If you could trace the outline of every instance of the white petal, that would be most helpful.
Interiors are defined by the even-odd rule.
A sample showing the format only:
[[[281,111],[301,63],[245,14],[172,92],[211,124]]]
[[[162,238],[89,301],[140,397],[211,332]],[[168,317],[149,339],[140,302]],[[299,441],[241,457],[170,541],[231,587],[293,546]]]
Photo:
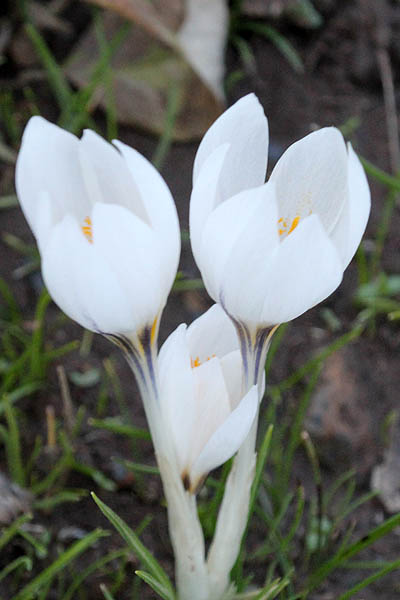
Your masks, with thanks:
[[[257,413],[258,403],[258,395],[256,386],[253,386],[237,407],[211,437],[194,464],[191,471],[191,478],[194,482],[200,479],[213,469],[219,466],[228,460],[240,447],[246,438]]]
[[[41,190],[37,195],[37,201],[35,209],[35,234],[40,253],[43,254],[46,245],[56,221],[56,217],[54,213],[54,204],[51,199],[50,194],[45,190]]]
[[[175,204],[169,189],[164,180],[152,164],[137,151],[121,142],[114,140],[113,142],[121,153],[126,162],[128,168],[141,196],[141,200],[149,217],[151,225],[162,241],[163,249],[161,258],[164,264],[163,273],[168,286],[171,286],[175,277],[178,265],[180,252],[180,229]]]
[[[93,205],[98,202],[117,204],[129,209],[144,222],[150,223],[138,189],[124,159],[114,146],[107,142],[92,130],[85,130],[79,145],[80,158],[82,163],[88,195]]]
[[[276,183],[280,217],[285,221],[287,230],[291,228],[293,221],[296,217],[303,218],[311,214],[317,214],[328,233],[332,231],[338,220],[347,198],[347,153],[342,135],[336,128],[328,127],[312,133],[290,146],[278,161],[271,175],[270,180]]]
[[[89,210],[89,203],[82,178],[78,157],[79,140],[73,135],[40,117],[36,116],[31,118],[24,132],[16,167],[16,186],[18,197],[27,220],[37,238],[39,234],[37,224],[38,203],[43,199],[43,191],[47,194],[51,201],[52,209],[51,217],[55,222],[59,221],[69,212],[82,219]],[[43,219],[43,213],[40,218]]]
[[[335,245],[342,259],[343,269],[347,267],[354,255],[359,245],[361,239],[366,227],[370,211],[371,203],[369,185],[364,170],[350,143],[348,145],[348,201],[336,226],[330,235],[331,239]]]
[[[226,385],[228,392],[231,410],[235,409],[238,405],[242,397],[243,362],[239,350],[234,350],[220,359],[220,362]]]
[[[167,339],[160,350],[159,359],[160,397],[162,412],[166,420],[165,425],[170,430],[176,450],[180,470],[183,470],[186,465],[193,436],[193,430],[195,426],[196,410],[194,391],[194,379],[190,361],[189,351],[186,339],[186,326],[182,323]]]
[[[126,208],[116,205],[99,203],[94,206],[92,217],[93,245],[103,260],[116,275],[130,302],[132,314],[136,320],[138,329],[146,324],[151,324],[159,311],[165,304],[169,289],[163,276],[161,259],[162,248],[154,231],[139,218]]]
[[[190,202],[190,237],[193,254],[200,267],[201,255],[200,251],[203,229],[210,214],[221,201],[221,195],[219,189],[219,183],[222,170],[227,153],[229,149],[229,144],[223,144],[214,150],[206,159],[193,187]]]
[[[201,253],[202,257],[202,275],[209,293],[215,300],[219,301],[223,292],[222,302],[230,314],[232,308],[236,308],[237,302],[246,292],[246,288],[241,284],[254,274],[252,261],[254,257],[268,260],[268,256],[279,243],[277,223],[277,211],[273,185],[269,184],[264,185],[241,193],[220,205],[210,216],[204,228]],[[246,307],[249,301],[252,308],[254,302],[259,302],[259,297],[245,297]],[[232,259],[233,253],[241,263],[241,267],[236,269],[235,263]]]
[[[230,413],[230,405],[227,391],[219,359],[212,358],[199,366],[193,369],[193,373],[195,389],[196,415],[195,426],[192,432],[190,455],[188,458],[188,465],[190,465],[195,461],[210,438],[221,424],[223,423]]]
[[[323,300],[337,288],[342,278],[342,268],[339,256],[333,244],[330,240],[316,215],[312,215],[301,221],[297,228],[282,242],[261,277],[264,281],[265,297],[261,320],[264,325],[272,325],[292,320]]]
[[[94,331],[110,333],[116,333],[135,330],[135,319],[128,299],[124,293],[116,276],[101,259],[96,252],[93,244],[90,244],[83,234],[80,227],[73,217],[67,215],[59,224],[55,226],[42,257],[42,268],[44,280],[48,289],[54,300],[63,311],[83,326]]]
[[[229,143],[230,147],[221,176],[220,191],[224,200],[246,189],[261,185],[265,180],[268,152],[268,124],[262,107],[254,94],[249,94],[238,101],[221,115],[210,128],[203,138],[197,152],[194,165],[193,182],[195,183],[205,161],[216,148],[225,143]]]
[[[187,338],[191,356],[195,360],[197,357],[201,363],[213,356],[220,358],[238,348],[239,346],[236,332],[231,320],[226,314],[219,304],[215,304],[211,308],[198,318],[188,327],[187,334]]]

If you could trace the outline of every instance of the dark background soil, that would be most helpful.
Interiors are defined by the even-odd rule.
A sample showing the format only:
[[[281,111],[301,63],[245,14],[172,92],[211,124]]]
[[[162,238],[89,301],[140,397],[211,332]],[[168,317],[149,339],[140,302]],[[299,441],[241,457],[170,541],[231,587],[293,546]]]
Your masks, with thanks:
[[[378,48],[384,46],[391,60],[395,87],[400,78],[400,6],[398,2],[334,1],[315,2],[324,18],[324,25],[313,31],[281,19],[276,26],[293,44],[304,61],[305,73],[296,73],[272,42],[254,35],[248,37],[255,59],[256,68],[237,83],[229,93],[229,104],[252,90],[257,94],[269,119],[271,143],[270,166],[288,145],[317,127],[328,125],[341,126],[353,118],[359,122],[350,136],[356,151],[381,168],[390,171],[391,167],[380,69],[377,58]],[[399,351],[400,331],[398,325],[379,320],[374,334],[366,333],[328,364],[312,409],[320,418],[314,434],[318,442],[324,474],[328,481],[352,465],[356,471],[360,494],[368,490],[372,468],[382,459],[384,449],[381,431],[386,416],[397,408],[400,385]],[[107,432],[94,431],[87,424],[80,438],[79,454],[120,484],[116,494],[97,490],[99,496],[134,528],[150,511],[154,519],[142,538],[172,575],[173,569],[160,484],[157,477],[146,477],[141,485],[118,473],[112,457],[131,458],[131,444]],[[323,305],[334,310],[340,324],[339,334],[328,331],[319,306],[296,320],[285,337],[270,371],[270,384],[278,382],[302,364],[317,350],[348,329],[358,312],[352,300],[357,286],[357,268],[353,263],[347,271],[341,288]],[[112,355],[135,426],[145,426],[143,411],[130,370],[117,350],[97,336],[89,357],[83,360],[76,351],[62,360],[67,372],[101,365],[101,360]],[[192,167],[197,143],[173,145],[161,170],[176,200],[182,228],[187,230]],[[60,531],[72,526],[88,532],[98,526],[108,526],[88,497],[77,504],[59,507],[49,514],[38,513],[33,521],[49,528],[56,542]],[[53,364],[47,391],[21,404],[27,416],[24,444],[29,450],[37,433],[45,435],[45,405],[54,405],[57,418],[63,418],[56,369]],[[161,342],[181,321],[190,322],[211,303],[204,292],[188,292],[171,296],[162,321]],[[1,242],[0,275],[9,281],[24,312],[30,319],[37,299],[37,278],[30,277],[16,282],[10,273],[24,261],[19,255]],[[382,269],[388,273],[400,273],[399,212],[397,208],[392,219],[389,236],[384,250]],[[348,570],[334,576],[313,599],[333,600],[359,580],[361,573]],[[398,577],[395,573],[354,597],[359,599],[393,600],[400,596]],[[19,208],[0,212],[0,231],[13,233],[31,243],[32,237]],[[361,535],[388,516],[376,498],[357,512],[356,533]],[[400,555],[400,531],[396,531],[374,545],[365,558],[393,560]],[[148,157],[152,156],[157,142],[153,137],[122,127],[118,136]],[[373,241],[383,209],[385,189],[370,180],[373,201],[371,217],[365,239]],[[84,3],[70,2],[70,20],[78,35],[91,20],[91,11]],[[76,407],[84,402],[89,417],[96,403],[98,389],[85,390],[72,386],[73,401]],[[82,332],[75,324],[68,322],[53,334],[56,345],[81,337]],[[58,114],[47,98],[46,83],[37,84],[42,115],[54,120]],[[180,269],[189,277],[199,276],[188,245],[184,244]],[[13,193],[13,168],[0,164],[1,194]],[[311,487],[309,469],[303,456],[299,456],[293,478]],[[19,67],[13,62],[0,72],[0,80],[7,84],[18,75]],[[236,51],[230,46],[227,52],[227,72],[243,67]],[[97,546],[98,555],[120,545],[119,535],[112,533],[111,537]],[[67,486],[93,489],[93,484],[84,477],[72,474]],[[283,399],[282,414],[289,414],[296,405],[295,392],[291,391]],[[318,396],[328,387],[328,398],[338,410],[318,406]],[[140,461],[153,463],[151,446],[143,444]],[[101,598],[97,580],[93,578],[89,585],[91,599]],[[71,47],[60,48],[50,36],[59,60],[64,60]],[[3,561],[15,558],[19,550],[16,545]],[[93,552],[82,557],[82,564],[94,560]],[[260,540],[253,534],[250,539],[254,548]],[[49,322],[57,314],[54,305],[50,311]],[[110,401],[110,413],[119,413]],[[143,598],[152,598],[152,593],[143,593]],[[51,461],[42,468],[51,469]],[[48,598],[58,598],[54,591]]]

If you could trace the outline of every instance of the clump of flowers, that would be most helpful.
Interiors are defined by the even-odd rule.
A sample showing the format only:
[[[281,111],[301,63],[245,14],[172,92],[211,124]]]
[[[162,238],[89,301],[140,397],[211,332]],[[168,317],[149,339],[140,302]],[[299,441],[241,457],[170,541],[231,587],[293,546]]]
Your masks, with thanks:
[[[247,519],[255,462],[255,445],[259,407],[264,391],[264,363],[273,332],[280,323],[292,320],[326,298],[337,288],[365,230],[370,208],[370,194],[364,171],[352,148],[336,128],[324,128],[289,146],[265,183],[268,149],[268,123],[258,99],[252,94],[239,100],[214,123],[202,140],[195,159],[190,210],[190,230],[193,253],[208,292],[216,304],[190,326],[180,325],[157,352],[157,339],[161,315],[176,274],[180,249],[180,235],[176,210],[168,187],[153,166],[135,150],[116,140],[111,146],[90,130],[78,138],[39,117],[32,117],[25,131],[17,164],[16,185],[21,206],[36,238],[41,255],[43,278],[53,299],[66,314],[86,328],[103,335],[121,347],[137,379],[140,388],[167,501],[170,535],[175,555],[177,592],[180,600],[219,600],[234,597],[229,575],[238,555]],[[215,534],[207,554],[196,506],[196,495],[208,473],[235,455],[219,513]]]

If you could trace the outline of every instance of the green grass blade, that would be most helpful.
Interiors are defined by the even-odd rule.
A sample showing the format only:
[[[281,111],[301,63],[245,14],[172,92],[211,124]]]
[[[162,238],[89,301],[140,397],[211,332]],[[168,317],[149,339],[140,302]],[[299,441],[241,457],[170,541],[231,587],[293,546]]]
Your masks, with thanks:
[[[253,50],[247,40],[242,37],[238,35],[234,35],[231,40],[232,44],[235,46],[241,60],[243,64],[250,73],[256,73],[257,69],[256,61]]]
[[[259,35],[271,41],[284,56],[294,70],[298,73],[304,72],[304,66],[300,56],[288,39],[281,34],[274,28],[264,23],[260,23],[251,21],[247,21],[241,25],[241,29],[247,30]]]
[[[292,468],[295,452],[297,448],[301,443],[301,432],[302,434],[304,420],[316,385],[322,368],[322,361],[316,365],[311,374],[310,380],[302,396],[295,414],[294,418],[291,423],[289,437],[287,444],[287,448],[281,471],[279,472],[280,488],[280,494],[286,494]]]
[[[69,464],[69,468],[75,471],[85,475],[91,478],[97,485],[105,490],[113,492],[116,491],[117,487],[116,483],[103,474],[101,471],[89,465],[80,462],[70,456]]]
[[[305,501],[305,494],[304,487],[300,485],[297,491],[297,502],[294,517],[292,523],[288,532],[281,544],[282,550],[287,550],[290,543],[296,534],[301,523],[304,511]]]
[[[114,74],[111,63],[111,56],[108,51],[108,41],[105,34],[103,20],[99,18],[100,13],[95,13],[94,23],[97,42],[99,47],[101,57],[105,57],[105,63],[104,74],[102,79],[105,92],[105,110],[106,122],[107,138],[109,141],[118,138],[118,117],[115,99],[113,80]]]
[[[28,513],[23,515],[15,520],[15,521],[4,530],[0,538],[0,550],[7,545],[12,538],[17,534],[21,526],[28,521],[32,520],[32,515]]]
[[[52,487],[59,478],[62,477],[65,472],[69,470],[70,460],[71,458],[68,452],[62,456],[50,471],[49,474],[38,482],[32,485],[31,488],[32,493],[37,496],[46,492],[52,488]]]
[[[262,443],[257,455],[257,460],[255,474],[251,490],[249,506],[249,517],[251,516],[254,510],[255,503],[258,495],[263,473],[268,456],[272,437],[273,430],[273,426],[271,423],[268,427],[263,439]]]
[[[324,581],[329,574],[351,558],[400,525],[400,513],[390,518],[380,525],[372,530],[364,537],[347,547],[343,549],[314,572],[314,573],[310,578],[307,588],[307,592],[314,590],[318,585]]]
[[[12,405],[19,400],[28,396],[32,394],[41,389],[42,385],[37,382],[33,382],[22,385],[11,392],[7,393],[8,404]],[[4,413],[5,409],[4,399],[0,401],[0,417]]]
[[[161,584],[152,576],[148,573],[143,571],[138,570],[134,573],[143,580],[164,600],[173,600],[174,597],[166,587]]]
[[[34,332],[33,332],[30,351],[30,375],[32,379],[40,379],[44,377],[44,365],[42,348],[43,344],[43,339],[44,321],[46,310],[51,301],[51,298],[47,291],[48,290],[43,290],[36,307],[35,316],[35,322],[38,324]]]
[[[163,131],[151,161],[157,169],[161,168],[167,155],[173,139],[174,128],[182,103],[183,96],[181,86],[176,84],[172,84],[169,87],[167,97],[167,103],[164,126]]]
[[[58,104],[62,111],[67,110],[71,102],[73,95],[72,90],[67,81],[60,67],[55,60],[45,41],[37,29],[30,23],[25,25],[25,30],[33,45],[37,54],[41,61],[46,71],[49,84],[52,89]]]
[[[382,184],[396,191],[400,192],[400,177],[394,177],[384,171],[380,169],[363,157],[359,156],[359,158],[367,174],[374,178]]]
[[[57,493],[52,496],[41,499],[34,502],[34,509],[37,510],[49,511],[54,509],[54,507],[64,503],[73,503],[78,502],[88,494],[88,491],[84,489],[65,489]]]
[[[399,192],[391,189],[387,195],[377,232],[375,241],[375,245],[371,260],[370,270],[372,275],[372,277],[378,274],[385,243],[393,220],[392,219],[393,213],[396,207]]]
[[[22,556],[17,558],[5,566],[0,572],[0,582],[5,578],[12,572],[23,566],[25,567],[25,571],[31,571],[32,567],[32,560],[26,556]]]
[[[400,569],[400,559],[391,563],[384,567],[374,574],[368,577],[340,596],[339,600],[347,600],[352,597],[358,592],[379,579],[391,572],[395,570]]]
[[[119,434],[136,439],[141,439],[150,440],[151,438],[149,431],[145,429],[136,427],[122,423],[119,417],[110,417],[103,419],[89,418],[87,423],[91,426],[98,428],[107,430],[117,434]]]
[[[109,553],[90,564],[84,571],[80,572],[74,579],[73,583],[69,587],[64,595],[63,595],[61,600],[72,600],[77,596],[74,596],[75,592],[79,589],[87,577],[99,570],[108,563],[119,559],[125,556],[127,552],[127,549],[121,549]]]
[[[102,512],[120,534],[131,549],[138,557],[150,572],[153,577],[168,590],[172,598],[174,597],[174,593],[173,588],[167,574],[155,558],[139,539],[135,532],[111,509],[104,503],[92,492],[92,497]]]
[[[8,429],[8,433],[6,445],[7,463],[10,475],[13,481],[23,487],[25,486],[25,474],[21,450],[19,427],[14,408],[10,403],[6,394],[2,400],[2,404],[4,405],[5,413]]]
[[[143,473],[151,475],[159,475],[159,471],[158,467],[150,465],[142,464],[126,460],[122,460],[117,462],[121,462],[127,469],[137,473]]]
[[[318,365],[324,361],[331,355],[349,343],[355,340],[360,336],[364,329],[364,325],[358,325],[335,340],[328,346],[324,348],[315,356],[284,380],[275,386],[282,392],[290,388],[301,380],[307,375],[315,369]]]
[[[191,279],[176,279],[171,292],[178,293],[202,289],[204,289],[204,281],[200,278],[195,278]]]
[[[276,354],[285,335],[286,335],[291,324],[289,321],[288,323],[284,323],[280,325],[273,335],[272,339],[267,355],[265,366],[265,371],[267,379],[271,365]]]
[[[99,60],[93,71],[91,78],[87,85],[76,93],[73,97],[69,106],[66,106],[60,118],[60,125],[73,133],[77,133],[87,123],[89,106],[93,96],[97,89],[102,83],[103,79],[109,68],[111,58],[116,51],[125,39],[129,32],[131,27],[131,23],[125,23],[116,33],[110,42],[104,47]]]
[[[19,309],[10,288],[3,278],[0,278],[0,294],[5,302],[6,302],[10,317],[11,323],[17,323],[20,321],[21,317]]]
[[[17,594],[14,596],[13,600],[31,600],[41,587],[47,585],[58,573],[64,569],[75,559],[98,541],[102,537],[109,535],[105,530],[97,529],[92,532],[80,540],[76,542],[60,556],[47,568],[43,571]]]

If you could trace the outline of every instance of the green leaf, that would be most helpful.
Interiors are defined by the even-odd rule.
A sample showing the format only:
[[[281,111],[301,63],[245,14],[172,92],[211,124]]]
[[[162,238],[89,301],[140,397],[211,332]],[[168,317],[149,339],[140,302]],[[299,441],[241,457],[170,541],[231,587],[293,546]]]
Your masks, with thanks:
[[[339,550],[340,551],[313,573],[306,588],[307,592],[310,592],[320,585],[327,577],[330,573],[348,561],[352,557],[371,545],[376,541],[400,525],[400,513],[390,518],[380,525],[369,532],[368,535],[355,542],[349,546]]]
[[[234,597],[234,600],[272,600],[277,597],[284,588],[288,586],[289,582],[289,576],[286,576],[282,579],[278,579],[271,582],[263,588],[249,592],[238,594]]]
[[[60,67],[56,62],[51,52],[43,38],[37,29],[30,23],[25,25],[25,30],[34,46],[35,50],[43,65],[46,71],[49,84],[53,91],[61,110],[67,110],[71,102],[73,95],[72,91]]]
[[[126,556],[126,554],[130,551],[126,548],[114,551],[113,551],[101,557],[97,560],[89,565],[86,569],[82,571],[80,570],[79,574],[76,576],[64,595],[62,596],[62,600],[72,600],[76,598],[75,593],[81,586],[87,577],[99,570],[109,562],[113,562],[118,559]]]
[[[400,191],[400,177],[394,177],[390,175],[384,171],[380,169],[363,157],[359,156],[361,162],[367,174],[369,175],[384,185],[398,192]]]
[[[43,354],[44,324],[45,315],[47,308],[51,301],[51,298],[46,289],[44,289],[37,303],[35,314],[35,320],[37,326],[33,333],[32,338],[30,352],[30,377],[35,380],[43,378],[45,373],[45,366],[43,358]]]
[[[7,463],[10,474],[13,481],[23,487],[25,484],[25,474],[21,451],[20,434],[18,421],[16,415],[15,409],[10,403],[7,394],[2,399],[2,404],[4,407],[8,429],[8,433],[6,445]]]
[[[264,37],[272,42],[284,56],[294,70],[298,73],[304,72],[304,66],[300,56],[288,39],[278,32],[275,28],[263,23],[260,23],[251,21],[247,21],[241,24],[241,29],[247,30]]]
[[[268,428],[266,432],[261,446],[258,452],[257,459],[255,474],[252,486],[250,498],[249,509],[249,517],[251,516],[254,510],[255,502],[258,495],[260,485],[262,476],[268,455],[270,447],[273,430],[273,425],[271,424]]]
[[[110,417],[103,419],[89,418],[87,423],[91,426],[98,428],[103,429],[119,434],[136,439],[144,439],[149,440],[151,439],[149,431],[145,429],[139,428],[123,423],[119,417]]]
[[[7,545],[12,538],[18,533],[21,526],[28,521],[32,520],[32,515],[28,513],[23,515],[18,518],[5,529],[2,534],[0,538],[0,550]]]
[[[142,579],[164,600],[173,600],[174,597],[168,589],[157,581],[155,578],[148,573],[143,571],[138,570],[134,573]]]
[[[110,592],[105,584],[100,584],[100,589],[104,596],[105,600],[115,600],[114,596]]]
[[[347,600],[353,596],[358,592],[377,580],[389,573],[395,570],[400,569],[400,559],[387,565],[374,574],[368,577],[340,596],[339,600]]]
[[[6,565],[0,572],[0,582],[11,573],[23,565],[26,571],[31,571],[32,567],[32,561],[29,557],[25,556],[21,556]]]
[[[19,205],[17,197],[15,194],[10,195],[0,196],[0,210],[17,207]]]
[[[82,553],[92,546],[102,537],[109,535],[109,533],[100,529],[96,529],[82,539],[76,542],[70,547],[56,560],[47,568],[43,571],[17,594],[13,598],[13,600],[31,600],[41,587],[48,584],[54,577]]]
[[[98,485],[102,488],[108,491],[115,491],[117,487],[114,481],[110,479],[99,470],[86,464],[80,462],[71,456],[69,463],[69,467],[77,472],[81,473],[89,477]]]
[[[6,303],[10,316],[11,322],[16,323],[21,319],[19,308],[15,300],[10,288],[3,278],[0,278],[0,295]]]
[[[170,581],[164,570],[152,554],[139,539],[135,532],[110,508],[104,503],[92,492],[92,497],[102,512],[117,530],[131,549],[138,557],[150,572],[150,573],[170,594],[169,598],[174,598],[174,592]]]

